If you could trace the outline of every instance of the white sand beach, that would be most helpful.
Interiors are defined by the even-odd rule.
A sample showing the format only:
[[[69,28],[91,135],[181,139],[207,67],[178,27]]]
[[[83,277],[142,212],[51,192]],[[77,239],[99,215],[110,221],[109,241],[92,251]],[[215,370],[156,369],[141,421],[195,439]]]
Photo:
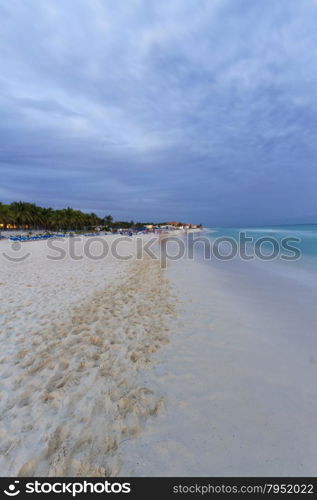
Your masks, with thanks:
[[[148,259],[140,261],[120,261],[110,257],[99,261],[86,258],[78,261],[68,257],[61,261],[51,261],[46,258],[46,241],[28,242],[20,251],[30,252],[30,257],[21,263],[7,261],[2,252],[12,255],[9,241],[1,241],[2,260],[0,284],[1,298],[1,373],[0,428],[1,450],[0,466],[2,475],[51,476],[114,476],[120,473],[119,449],[122,442],[138,434],[147,417],[156,415],[163,403],[161,396],[145,383],[139,384],[137,372],[151,365],[152,353],[168,340],[171,320],[174,315],[174,300],[171,296],[170,289],[158,262]],[[121,253],[134,252],[132,239],[120,248]],[[68,246],[66,238],[60,245]]]
[[[1,475],[84,476],[241,476],[256,475],[307,476],[316,474],[317,449],[316,344],[313,331],[316,291],[249,263],[242,267],[227,262],[219,266],[184,259],[170,263],[166,272],[154,259],[119,261],[110,256],[102,260],[66,258],[57,262],[45,258],[45,242],[28,242],[15,255],[25,249],[31,256],[18,264],[2,257],[0,282],[1,302],[1,392],[0,407]],[[134,239],[122,242],[121,254],[135,254]],[[9,242],[1,241],[1,254],[9,250]],[[108,242],[116,237],[106,236]]]

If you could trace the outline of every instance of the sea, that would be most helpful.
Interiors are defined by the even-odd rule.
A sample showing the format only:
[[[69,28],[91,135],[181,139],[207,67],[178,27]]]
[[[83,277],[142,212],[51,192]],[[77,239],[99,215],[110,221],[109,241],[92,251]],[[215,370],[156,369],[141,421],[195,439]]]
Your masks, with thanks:
[[[260,271],[266,275],[285,276],[294,283],[299,283],[317,290],[317,224],[303,224],[301,225],[287,225],[254,227],[250,226],[240,227],[213,227],[207,228],[199,235],[194,238],[204,237],[210,241],[210,252],[206,256],[206,247],[201,243],[194,243],[194,257],[201,262],[205,262],[222,269],[229,269],[233,272],[241,273],[259,278],[258,274]]]

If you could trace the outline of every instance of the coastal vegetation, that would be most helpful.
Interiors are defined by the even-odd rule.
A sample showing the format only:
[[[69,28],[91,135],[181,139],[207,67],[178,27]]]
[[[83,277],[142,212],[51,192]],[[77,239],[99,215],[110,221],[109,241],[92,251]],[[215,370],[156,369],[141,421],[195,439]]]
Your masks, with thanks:
[[[65,230],[87,230],[99,227],[107,230],[132,228],[139,229],[149,225],[155,225],[152,222],[116,221],[109,214],[102,218],[92,212],[87,213],[69,207],[61,209],[56,209],[38,206],[37,204],[21,201],[16,201],[9,204],[0,203],[0,230],[9,229],[43,230],[48,231]],[[172,225],[182,225],[182,223],[173,222]],[[169,224],[163,222],[160,224]]]

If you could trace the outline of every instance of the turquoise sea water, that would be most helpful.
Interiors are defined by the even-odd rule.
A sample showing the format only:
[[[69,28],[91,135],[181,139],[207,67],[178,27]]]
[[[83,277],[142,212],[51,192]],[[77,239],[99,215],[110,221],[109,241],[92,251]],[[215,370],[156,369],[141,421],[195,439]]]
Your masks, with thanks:
[[[228,271],[241,277],[249,275],[252,281],[258,283],[263,279],[269,279],[269,275],[275,287],[279,288],[279,276],[291,280],[292,284],[299,283],[317,291],[317,225],[290,225],[253,227],[249,226],[243,227],[218,227],[206,228],[202,234],[214,244],[220,240],[224,241],[218,247],[224,255],[230,254],[232,247],[225,241],[233,239],[236,243],[237,251],[232,259],[218,259],[213,251],[213,257],[206,262],[206,264],[218,267],[224,271]],[[240,234],[248,238],[252,238],[252,242],[248,242],[245,247],[247,255],[252,255],[253,259],[249,260],[242,258]],[[260,258],[256,255],[255,248],[259,241],[261,241],[261,253],[265,256],[271,256],[271,258],[265,259]],[[202,247],[195,252],[195,257],[205,261]],[[286,248],[285,242],[293,247],[293,251]],[[272,241],[274,241],[275,251],[273,246]]]
[[[243,259],[239,250],[233,259],[220,259],[214,256],[207,260],[202,249],[195,251],[195,261],[204,268],[203,275],[206,289],[219,290],[224,319],[228,304],[239,304],[239,315],[242,314],[242,323],[248,324],[252,320],[253,333],[273,336],[287,342],[292,338],[297,348],[305,342],[308,350],[313,349],[317,356],[317,338],[315,334],[317,317],[316,309],[317,293],[317,225],[288,225],[288,226],[223,228],[217,227],[206,229],[202,234],[214,244],[220,238],[233,238],[239,243],[239,233],[243,232],[248,237],[253,237],[253,243],[249,244],[246,252],[250,255],[258,238],[272,238],[281,245],[284,238],[298,238],[295,245],[299,251],[299,258],[292,260],[281,259],[281,254],[270,260],[262,259],[256,256],[251,259]],[[268,243],[261,251],[271,253],[273,247]]]
[[[206,234],[213,238],[230,237],[239,240],[239,233],[245,233],[247,237],[252,237],[255,241],[260,238],[274,238],[279,243],[281,243],[283,239],[288,238],[297,239],[291,244],[300,251],[302,258],[309,257],[313,257],[317,258],[317,224],[308,224],[306,225],[262,226],[262,227],[218,227],[207,229]],[[267,243],[267,247],[271,244]],[[265,242],[263,246],[265,247]]]

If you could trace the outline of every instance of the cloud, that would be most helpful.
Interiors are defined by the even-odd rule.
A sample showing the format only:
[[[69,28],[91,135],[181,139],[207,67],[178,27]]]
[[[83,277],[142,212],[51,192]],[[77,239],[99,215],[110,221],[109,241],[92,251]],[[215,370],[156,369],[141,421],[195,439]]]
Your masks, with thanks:
[[[36,0],[0,1],[2,27],[0,37],[0,159],[1,177],[0,196],[3,201],[23,199],[57,207],[68,205],[102,214],[111,212],[117,218],[189,219],[207,224],[263,223],[313,221],[317,214],[313,203],[317,178],[315,133],[317,120],[316,101],[317,68],[314,53],[317,40],[314,23],[317,5],[307,0],[290,0],[259,2],[252,0],[198,0],[159,2],[152,0],[136,0],[125,2],[94,0],[66,0],[62,3]]]

